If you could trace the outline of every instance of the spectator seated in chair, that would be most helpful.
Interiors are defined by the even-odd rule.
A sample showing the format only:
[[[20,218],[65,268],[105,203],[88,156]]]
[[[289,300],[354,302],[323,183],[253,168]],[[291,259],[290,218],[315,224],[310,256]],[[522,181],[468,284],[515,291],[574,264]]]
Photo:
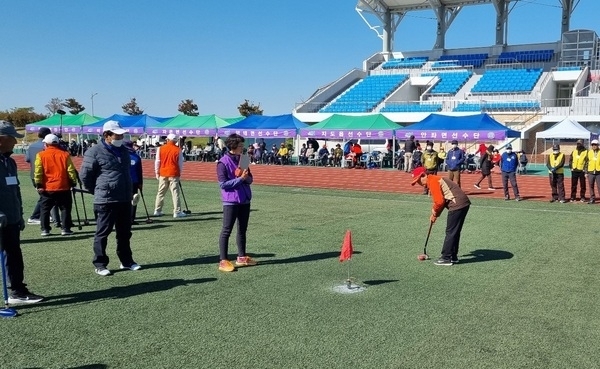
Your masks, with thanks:
[[[280,165],[284,165],[288,164],[288,149],[285,145],[285,143],[281,143],[276,155],[277,160],[276,163]]]
[[[341,162],[344,155],[343,156],[343,151],[340,144],[336,144],[335,150],[334,148],[333,151],[333,166],[341,166]]]
[[[354,144],[353,142],[351,149],[350,154],[349,154],[352,159],[352,167],[355,168],[359,167],[360,163],[360,158],[362,155],[362,149],[361,145],[356,142]]]
[[[329,150],[328,150],[326,145],[322,145],[324,146],[319,150],[318,155],[318,159],[321,165],[323,166],[327,166],[329,155]]]
[[[309,143],[305,153],[306,163],[307,165],[309,162],[309,160],[314,159],[315,153],[312,144]]]

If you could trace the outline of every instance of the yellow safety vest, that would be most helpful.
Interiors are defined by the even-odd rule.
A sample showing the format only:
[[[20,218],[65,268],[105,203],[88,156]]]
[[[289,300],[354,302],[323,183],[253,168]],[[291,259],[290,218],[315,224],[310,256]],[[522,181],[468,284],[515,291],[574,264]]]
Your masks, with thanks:
[[[548,157],[549,163],[551,167],[557,167],[563,159],[564,158],[564,154],[562,153],[557,154],[559,155],[552,154]],[[564,173],[564,169],[565,168],[561,167],[556,169],[555,173],[558,174],[562,174]],[[549,173],[553,173],[550,170]]]
[[[436,151],[433,151],[430,153],[426,151],[422,154],[422,163],[424,167],[428,170],[433,170],[437,169],[438,165],[437,158],[438,160],[438,156]]]
[[[587,153],[588,164],[587,169],[588,172],[593,172],[600,171],[600,150],[595,151],[593,150],[588,150]]]
[[[582,171],[584,168],[585,161],[587,154],[587,150],[582,150],[580,154],[577,150],[574,150],[572,154],[571,153],[572,159],[572,165],[571,169],[573,170],[574,169]]]

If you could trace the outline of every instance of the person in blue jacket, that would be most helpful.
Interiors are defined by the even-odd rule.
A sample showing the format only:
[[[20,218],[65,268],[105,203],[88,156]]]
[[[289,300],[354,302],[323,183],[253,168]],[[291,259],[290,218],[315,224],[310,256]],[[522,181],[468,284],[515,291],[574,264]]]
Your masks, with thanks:
[[[502,174],[502,180],[505,199],[506,201],[510,200],[508,185],[509,179],[516,201],[521,201],[517,184],[516,176],[516,172],[519,164],[517,154],[512,151],[512,145],[508,144],[506,147],[506,151],[501,155],[501,162],[500,166]]]
[[[454,139],[451,143],[452,145],[451,149],[447,153],[445,161],[449,172],[449,179],[454,182],[460,187],[461,185],[460,175],[461,173],[461,167],[464,163],[466,159],[465,153],[458,147],[458,141]]]
[[[133,146],[133,141],[125,141],[124,145],[129,151],[131,162],[130,171],[132,182],[132,192],[133,196],[132,201],[131,218],[131,222],[133,226],[138,224],[135,220],[136,216],[137,204],[139,203],[140,197],[138,191],[142,191],[143,183],[143,178],[142,159],[137,153]]]

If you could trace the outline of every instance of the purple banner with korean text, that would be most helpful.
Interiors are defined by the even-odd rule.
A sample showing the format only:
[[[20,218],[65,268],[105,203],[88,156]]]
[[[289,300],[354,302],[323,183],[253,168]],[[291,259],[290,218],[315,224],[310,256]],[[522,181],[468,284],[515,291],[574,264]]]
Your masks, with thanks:
[[[87,134],[102,134],[103,132],[103,127],[85,127],[85,125],[81,131],[81,132]],[[134,135],[139,135],[144,134],[144,128],[142,127],[123,127],[127,132],[127,134]],[[63,128],[63,132],[65,132],[64,130]]]
[[[440,141],[451,140],[467,141],[490,140],[504,140],[506,137],[506,130],[479,130],[477,131],[471,130],[399,130],[396,133],[396,137],[400,140],[408,139],[411,135],[415,135],[415,139],[424,140],[436,140]]]
[[[296,138],[296,129],[232,129],[225,127],[218,129],[218,134],[222,136],[228,136],[234,133],[240,135],[245,138]]]
[[[365,139],[377,139],[382,138],[389,139],[393,138],[393,131],[381,130],[352,130],[320,129],[301,128],[300,131],[300,137],[308,137],[318,139],[356,139],[360,138]]]
[[[205,128],[197,129],[171,128],[161,127],[147,127],[145,130],[146,133],[150,135],[156,135],[165,136],[172,133],[179,136],[194,137],[212,137],[216,135],[217,131],[215,128],[209,129]]]
[[[82,128],[78,126],[77,127],[69,126],[66,126],[62,127],[62,133],[64,133],[77,134],[82,132]],[[36,126],[28,125],[30,126],[26,126],[26,131],[29,132],[38,132],[40,128],[44,127],[45,126]],[[45,127],[51,129],[50,130],[54,133],[61,133],[61,128],[57,126],[53,126],[51,127]]]

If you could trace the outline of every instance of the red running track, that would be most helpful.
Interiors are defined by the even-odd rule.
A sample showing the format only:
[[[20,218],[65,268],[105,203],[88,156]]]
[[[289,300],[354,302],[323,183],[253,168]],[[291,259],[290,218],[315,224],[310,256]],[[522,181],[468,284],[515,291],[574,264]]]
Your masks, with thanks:
[[[331,167],[260,165],[252,165],[251,170],[254,176],[254,183],[264,185],[330,189],[352,190],[396,193],[417,194],[421,193],[422,188],[410,186],[411,175],[402,171],[387,169],[344,169]],[[547,177],[535,175],[518,175],[517,179],[521,197],[525,200],[540,200],[547,201],[551,198],[550,189]],[[503,198],[502,184],[500,174],[493,174],[493,183],[497,190],[487,190],[487,180],[483,181],[481,190],[475,189],[473,185],[479,178],[480,174],[468,174],[464,173],[461,179],[463,189],[470,196],[479,196],[491,198]],[[182,180],[191,180],[216,182],[216,163],[188,161],[184,165]],[[154,160],[143,160],[144,178],[154,178]],[[25,162],[23,155],[13,155],[19,168],[24,171],[29,169],[29,164]],[[81,164],[82,158],[73,156],[74,165],[79,168]],[[514,197],[510,188],[510,197]],[[568,184],[564,187],[570,188]]]

